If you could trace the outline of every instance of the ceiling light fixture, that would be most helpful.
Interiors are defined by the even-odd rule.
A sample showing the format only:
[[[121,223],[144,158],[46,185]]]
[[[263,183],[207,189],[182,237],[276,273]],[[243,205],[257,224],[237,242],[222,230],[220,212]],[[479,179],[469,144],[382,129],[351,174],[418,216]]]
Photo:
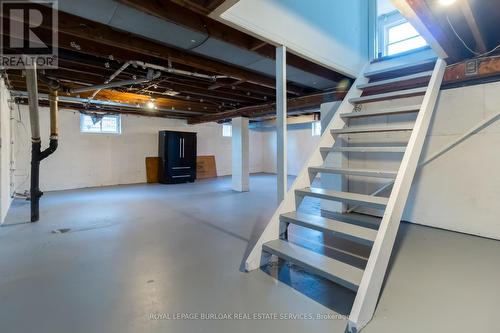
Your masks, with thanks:
[[[457,1],[455,0],[439,0],[439,3],[444,6],[448,6],[451,5]]]

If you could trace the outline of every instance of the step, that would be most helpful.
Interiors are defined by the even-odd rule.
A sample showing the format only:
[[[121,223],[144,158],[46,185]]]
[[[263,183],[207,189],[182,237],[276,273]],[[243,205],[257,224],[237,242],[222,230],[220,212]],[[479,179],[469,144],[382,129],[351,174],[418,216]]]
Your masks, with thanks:
[[[420,111],[421,105],[411,105],[407,106],[392,108],[377,110],[373,110],[361,111],[345,113],[340,115],[343,118],[356,118],[363,117],[378,116],[387,115],[400,114],[416,112]]]
[[[333,190],[328,190],[320,188],[307,188],[303,189],[299,189],[295,190],[295,194],[299,196],[306,196],[313,197],[330,200],[343,202],[351,204],[360,205],[368,207],[377,208],[384,208],[387,204],[388,198],[374,196],[362,194],[335,191]]]
[[[385,93],[365,96],[354,98],[349,99],[349,103],[353,104],[357,104],[374,102],[382,100],[395,99],[413,96],[425,94],[427,90],[427,86],[422,87],[411,89],[402,90]]]
[[[432,65],[436,63],[437,58],[433,57],[434,58],[430,58],[424,59],[420,61],[403,64],[398,65],[380,69],[376,70],[370,70],[365,72],[364,76],[368,78],[378,76],[385,75],[397,72],[402,72],[423,67],[428,65]]]
[[[399,77],[383,80],[371,82],[364,84],[358,85],[357,88],[363,90],[365,89],[376,88],[382,87],[387,85],[396,84],[406,81],[414,80],[416,79],[428,77],[430,78],[433,72],[432,69],[431,71],[427,71]]]
[[[352,224],[363,227],[375,230],[379,230],[378,229],[382,218],[379,217],[363,214],[353,212],[349,213],[343,213],[328,211],[322,211],[322,215],[330,219],[332,219],[346,223]]]
[[[320,216],[302,213],[300,212],[291,212],[280,215],[280,221],[323,232],[329,232],[333,233],[337,236],[360,243],[367,245],[372,245],[377,235],[377,230],[362,227],[352,224],[327,218]]]
[[[338,174],[354,176],[376,177],[379,178],[396,178],[397,174],[397,171],[384,170],[368,169],[361,169],[343,168],[331,167],[320,166],[316,167],[309,167],[309,173],[323,173]]]
[[[354,153],[404,153],[406,150],[406,146],[390,147],[358,147],[340,146],[338,147],[331,147],[333,148],[324,147],[320,148],[321,153],[339,152]]]
[[[384,132],[407,131],[412,131],[414,124],[405,124],[403,125],[391,125],[358,127],[350,127],[339,129],[335,129],[331,130],[331,134],[335,135],[340,134],[345,134],[368,133]]]
[[[363,276],[363,270],[358,268],[299,246],[283,240],[278,239],[263,244],[263,251],[277,256],[301,267],[312,273],[323,277],[356,292]]]

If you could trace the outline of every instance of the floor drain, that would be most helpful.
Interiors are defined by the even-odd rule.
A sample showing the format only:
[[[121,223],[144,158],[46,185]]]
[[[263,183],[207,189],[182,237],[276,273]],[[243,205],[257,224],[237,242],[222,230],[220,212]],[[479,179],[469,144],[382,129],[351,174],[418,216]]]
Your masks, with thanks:
[[[56,234],[62,233],[66,233],[72,230],[69,228],[60,228],[62,229],[58,229],[52,230],[52,233],[58,233]]]

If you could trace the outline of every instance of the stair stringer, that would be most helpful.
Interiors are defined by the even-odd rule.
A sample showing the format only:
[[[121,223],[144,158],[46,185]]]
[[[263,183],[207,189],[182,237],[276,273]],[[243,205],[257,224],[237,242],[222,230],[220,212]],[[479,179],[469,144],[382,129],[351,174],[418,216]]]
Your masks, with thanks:
[[[414,176],[435,107],[446,67],[446,62],[438,58],[427,90],[404,155],[387,205],[373,246],[349,317],[348,332],[356,333],[366,326],[373,316],[377,303],[402,216]]]
[[[357,85],[365,84],[369,81],[362,73],[364,73],[364,69],[360,75],[352,85],[329,124],[324,130],[318,144],[303,167],[282,201],[274,213],[257,242],[248,256],[245,263],[245,271],[255,270],[266,263],[261,263],[262,255],[262,245],[267,242],[278,239],[280,234],[280,215],[289,212],[296,210],[295,190],[311,186],[309,171],[309,167],[320,165],[324,162],[320,150],[321,147],[333,147],[335,140],[329,131],[332,129],[339,129],[344,127],[346,123],[339,114],[352,112],[353,106],[348,100],[352,98],[360,97],[363,91],[357,88]]]

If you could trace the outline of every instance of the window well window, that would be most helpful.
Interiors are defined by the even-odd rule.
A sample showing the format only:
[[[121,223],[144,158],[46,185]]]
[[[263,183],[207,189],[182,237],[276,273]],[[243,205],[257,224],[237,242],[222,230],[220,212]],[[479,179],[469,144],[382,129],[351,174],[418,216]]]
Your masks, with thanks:
[[[387,27],[386,38],[386,55],[393,55],[414,49],[422,47],[427,45],[426,41],[424,40],[410,23],[406,21],[404,21]]]
[[[113,134],[121,134],[121,120],[120,115],[101,115],[97,114],[93,115],[84,114],[80,114],[80,131],[83,133],[90,133]]]
[[[222,133],[223,137],[232,137],[232,125],[230,124],[223,124],[222,131]]]

